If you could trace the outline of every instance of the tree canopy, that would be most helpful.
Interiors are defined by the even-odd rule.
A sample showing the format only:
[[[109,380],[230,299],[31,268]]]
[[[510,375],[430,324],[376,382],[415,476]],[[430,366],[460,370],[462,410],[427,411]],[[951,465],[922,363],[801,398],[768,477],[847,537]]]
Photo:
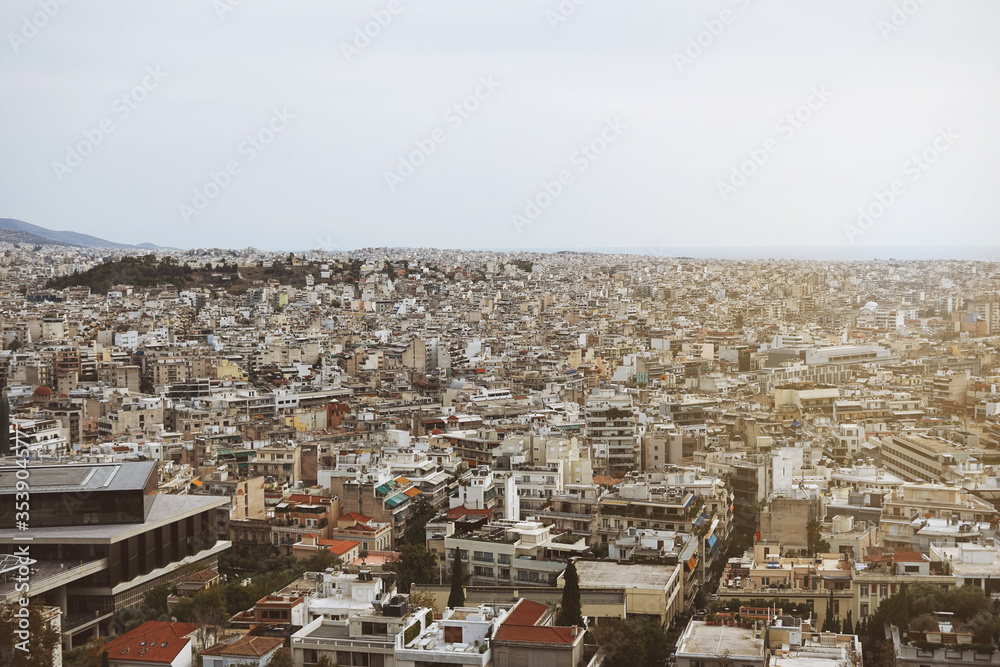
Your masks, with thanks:
[[[582,614],[579,583],[579,577],[574,562],[570,561],[564,573],[565,582],[560,609],[556,621],[557,625],[566,626],[576,625],[580,627],[584,625]]]
[[[403,544],[400,549],[400,557],[385,567],[395,573],[397,589],[402,593],[408,593],[412,584],[417,583],[433,583],[437,578],[437,564],[434,554],[426,550],[425,546],[418,544]]]
[[[646,619],[632,618],[627,620],[617,619],[603,619],[593,631],[598,645],[605,651],[604,667],[634,667],[638,665],[653,667],[662,667],[667,664],[670,649],[665,632],[657,623]]]

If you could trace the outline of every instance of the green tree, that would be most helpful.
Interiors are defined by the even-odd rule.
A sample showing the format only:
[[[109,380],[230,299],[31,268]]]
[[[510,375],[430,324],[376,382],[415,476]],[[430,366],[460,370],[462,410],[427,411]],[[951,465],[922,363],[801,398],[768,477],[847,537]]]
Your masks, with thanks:
[[[462,550],[456,547],[455,552],[455,557],[453,561],[451,575],[451,588],[447,606],[452,608],[464,606],[465,600],[464,587],[465,579],[464,564],[462,558]]]
[[[143,606],[155,615],[154,618],[162,615],[166,615],[168,611],[167,601],[171,591],[171,587],[166,584],[161,584],[147,591],[143,598]]]
[[[1000,631],[1000,622],[995,615],[988,610],[984,609],[964,624],[965,631],[972,633],[975,637],[988,638],[992,640],[996,637]]]
[[[834,609],[834,590],[830,589],[824,621],[821,630],[824,632],[837,632],[839,628],[839,623],[836,617]]]
[[[579,577],[574,563],[571,559],[566,569],[564,575],[565,584],[563,590],[560,609],[555,624],[562,626],[584,626],[581,604],[579,582]]]
[[[939,624],[934,614],[928,613],[923,613],[913,618],[909,624],[909,628],[914,631],[921,632],[937,632],[939,629]]]
[[[813,519],[806,524],[807,536],[807,542],[808,550],[811,555],[816,553],[815,545],[820,540],[822,524],[819,520]]]
[[[0,635],[4,640],[0,645],[0,664],[11,667],[52,667],[55,663],[54,653],[61,644],[61,635],[46,620],[42,606],[33,604],[23,607],[18,604],[8,604],[0,606]],[[21,613],[21,609],[27,609],[27,618],[23,619],[15,615]],[[22,627],[21,620],[27,620],[27,628]],[[19,635],[18,632],[25,632],[26,636]]]
[[[605,654],[604,667],[634,667],[638,665],[653,667],[661,667],[667,664],[670,649],[666,634],[658,624],[647,619],[634,618],[626,620],[618,619],[603,619],[593,630],[596,641]]]
[[[109,656],[107,650],[102,651],[101,658],[101,667],[109,667]]]
[[[412,584],[417,583],[432,583],[437,581],[437,564],[434,554],[426,550],[423,545],[415,544],[403,544],[400,549],[400,555],[397,560],[389,564],[387,568],[395,573],[397,589],[403,593],[408,593]]]
[[[946,592],[939,586],[922,582],[917,582],[905,586],[896,594],[898,595],[902,592],[909,607],[910,616],[914,617],[926,614],[932,614],[936,611],[944,611],[948,605]],[[888,619],[898,625],[899,616]],[[902,603],[903,599],[898,599],[897,604]]]
[[[10,407],[5,390],[0,390],[0,456],[5,456],[11,453],[10,444]]]
[[[852,622],[852,614],[851,610],[848,610],[845,617],[842,628],[842,632],[845,634],[855,634],[855,630],[854,625]]]
[[[291,654],[288,648],[281,648],[271,657],[267,663],[266,667],[294,667]]]
[[[966,585],[948,590],[945,596],[946,610],[953,612],[958,619],[964,620],[973,618],[982,611],[988,609],[990,605],[990,600],[979,586]]]
[[[895,651],[891,642],[883,638],[871,640],[868,645],[863,648],[864,667],[895,667]]]

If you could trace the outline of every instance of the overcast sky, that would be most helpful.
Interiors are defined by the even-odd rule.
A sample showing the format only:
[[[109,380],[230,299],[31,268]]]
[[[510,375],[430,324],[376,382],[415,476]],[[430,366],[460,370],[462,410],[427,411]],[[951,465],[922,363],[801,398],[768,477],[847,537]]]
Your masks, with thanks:
[[[692,246],[996,243],[1000,205],[1000,38],[1000,4],[994,0],[839,0],[823,3],[793,0],[471,0],[125,0],[5,0],[0,6],[0,114],[0,214],[55,229],[80,231],[123,242],[182,246],[347,249],[371,245],[483,248],[679,247]]]

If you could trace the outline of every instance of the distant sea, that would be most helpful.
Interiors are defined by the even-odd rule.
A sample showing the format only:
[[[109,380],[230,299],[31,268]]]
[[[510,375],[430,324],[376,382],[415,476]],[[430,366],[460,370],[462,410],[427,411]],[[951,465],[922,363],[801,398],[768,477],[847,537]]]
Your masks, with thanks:
[[[563,251],[611,254],[631,254],[678,258],[684,257],[702,259],[734,259],[741,260],[764,259],[840,261],[881,260],[945,260],[950,259],[1000,262],[1000,245],[922,246],[881,246],[846,245],[842,246],[756,246],[656,247],[558,248],[540,248],[476,249],[503,252],[529,252],[550,253]]]

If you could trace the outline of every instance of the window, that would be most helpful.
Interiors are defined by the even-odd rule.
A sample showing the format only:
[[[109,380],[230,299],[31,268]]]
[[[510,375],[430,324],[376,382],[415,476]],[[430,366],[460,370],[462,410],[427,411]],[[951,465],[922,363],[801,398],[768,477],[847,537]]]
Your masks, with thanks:
[[[863,597],[868,597],[869,595],[869,589],[868,585],[864,584],[860,586],[860,596]]]
[[[879,593],[880,597],[884,597],[882,598],[888,597],[888,585],[886,584],[881,584],[879,588]]]
[[[860,603],[860,615],[863,619],[869,615],[869,607],[868,603]]]

